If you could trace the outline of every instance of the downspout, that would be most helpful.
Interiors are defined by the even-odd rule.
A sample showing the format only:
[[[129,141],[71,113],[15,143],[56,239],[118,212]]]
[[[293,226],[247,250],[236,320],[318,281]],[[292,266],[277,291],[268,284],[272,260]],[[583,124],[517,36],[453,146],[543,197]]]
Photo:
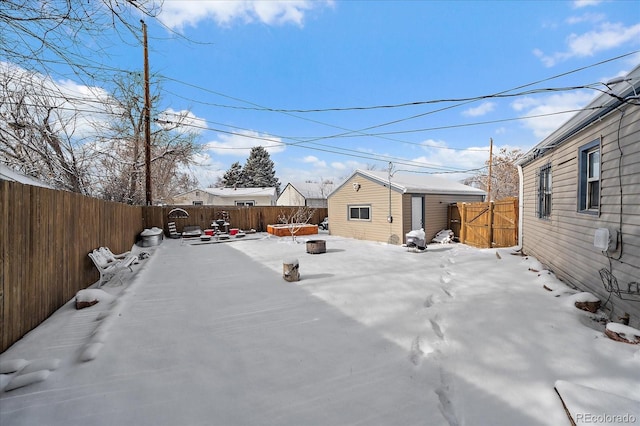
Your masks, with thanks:
[[[519,202],[518,215],[518,249],[521,250],[523,249],[523,213],[524,207],[523,203],[524,193],[524,182],[522,165],[518,164],[517,169],[518,170],[519,184],[518,198]]]

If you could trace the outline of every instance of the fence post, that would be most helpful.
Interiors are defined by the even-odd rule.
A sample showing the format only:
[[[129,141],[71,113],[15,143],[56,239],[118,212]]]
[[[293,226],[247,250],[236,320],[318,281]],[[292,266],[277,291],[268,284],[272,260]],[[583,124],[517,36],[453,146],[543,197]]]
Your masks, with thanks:
[[[466,239],[466,225],[467,221],[466,220],[467,212],[466,207],[466,203],[462,203],[460,231],[460,241],[461,243],[465,243]]]
[[[488,248],[492,248],[493,246],[493,239],[494,217],[494,207],[495,205],[493,201],[489,201],[488,216]]]

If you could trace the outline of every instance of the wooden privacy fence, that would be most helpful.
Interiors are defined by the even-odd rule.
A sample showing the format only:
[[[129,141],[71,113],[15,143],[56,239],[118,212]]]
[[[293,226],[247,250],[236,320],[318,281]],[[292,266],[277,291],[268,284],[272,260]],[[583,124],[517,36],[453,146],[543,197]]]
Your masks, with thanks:
[[[6,349],[72,298],[78,290],[85,288],[98,280],[99,274],[87,255],[92,249],[106,245],[115,252],[129,251],[143,228],[142,207],[103,201],[73,193],[0,180],[0,353]]]
[[[453,204],[449,206],[449,221],[450,227],[461,242],[479,248],[510,247],[518,245],[518,198],[509,198],[493,202],[485,202]]]
[[[259,232],[266,232],[268,225],[279,224],[278,216],[282,214],[288,214],[298,207],[276,206],[253,206],[249,207],[231,206],[212,206],[208,205],[198,206],[157,206],[145,207],[143,211],[145,223],[147,227],[155,226],[163,229],[168,236],[168,222],[175,222],[179,233],[186,225],[197,225],[203,230],[211,227],[212,221],[221,218],[222,212],[226,212],[229,218],[230,227],[246,230],[254,229]],[[328,214],[328,208],[316,208],[314,214],[309,223],[319,225]],[[169,212],[177,207],[185,211],[190,215],[186,218],[167,219]]]
[[[0,180],[0,354],[75,296],[78,291],[94,284],[99,278],[99,274],[87,254],[96,247],[105,246],[118,253],[130,250],[144,229],[156,226],[167,230],[168,214],[172,207],[159,207],[133,206],[96,199],[69,192],[55,190]],[[229,211],[231,227],[265,231],[268,224],[278,223],[278,214],[289,211],[291,207],[246,207],[182,206],[189,214],[189,218],[175,220],[180,231],[184,225],[198,225],[203,229],[208,228],[220,211]],[[327,209],[317,209],[310,223],[320,223],[327,214]]]

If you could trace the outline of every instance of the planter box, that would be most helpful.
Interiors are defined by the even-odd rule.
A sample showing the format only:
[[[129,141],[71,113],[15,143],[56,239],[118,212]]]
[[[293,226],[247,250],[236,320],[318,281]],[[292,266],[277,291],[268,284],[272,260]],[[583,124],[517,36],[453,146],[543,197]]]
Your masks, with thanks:
[[[291,236],[291,234],[288,225],[267,225],[267,233],[280,237]],[[313,235],[318,234],[318,225],[305,224],[296,232],[295,236],[308,235]]]

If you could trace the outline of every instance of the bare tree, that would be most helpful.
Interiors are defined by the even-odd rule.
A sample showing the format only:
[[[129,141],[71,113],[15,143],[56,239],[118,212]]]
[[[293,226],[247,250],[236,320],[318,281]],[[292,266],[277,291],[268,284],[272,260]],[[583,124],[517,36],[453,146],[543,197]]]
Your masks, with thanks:
[[[510,197],[517,197],[519,188],[519,179],[517,169],[515,162],[524,154],[518,149],[508,150],[505,148],[501,148],[498,154],[493,156],[491,189],[490,200],[498,200]],[[482,172],[464,180],[463,183],[485,190],[487,190],[489,177],[487,172]],[[489,165],[488,159],[486,164]]]
[[[89,176],[92,154],[83,144],[83,135],[79,134],[83,119],[76,109],[70,108],[68,97],[46,79],[37,74],[4,64],[0,66],[0,161],[25,174],[47,183],[54,187],[84,194],[90,194]]]
[[[126,36],[140,37],[139,17],[155,17],[161,8],[161,2],[150,0],[110,0],[90,1],[56,0],[39,1],[33,0],[2,0],[0,10],[0,26],[3,40],[0,44],[0,57],[7,61],[31,70],[38,70],[44,74],[49,74],[54,67],[58,70],[63,65],[82,80],[95,78],[98,73],[103,71],[103,61],[95,61],[96,54],[106,56],[110,46],[116,42],[107,30],[114,30],[121,38],[120,42],[126,42]]]
[[[142,87],[140,75],[132,74],[116,81],[116,89],[109,107],[111,120],[106,123],[100,123],[101,133],[94,147],[100,152],[99,169],[103,173],[100,180],[100,193],[103,198],[130,204],[141,204],[145,203],[144,172],[145,156],[144,141],[144,98],[141,92]],[[153,124],[151,138],[151,167],[153,194],[155,200],[167,199],[179,189],[191,189],[196,183],[195,179],[189,175],[188,168],[193,162],[193,156],[199,149],[195,141],[198,135],[188,127],[188,114],[180,113],[161,119],[156,119]],[[160,102],[159,96],[156,92],[152,97],[152,106]]]
[[[296,208],[292,208],[287,211],[283,211],[279,214],[278,219],[279,223],[286,224],[294,242],[296,239],[296,235],[300,230],[305,225],[309,222],[315,213],[315,209],[305,206],[300,206]]]

